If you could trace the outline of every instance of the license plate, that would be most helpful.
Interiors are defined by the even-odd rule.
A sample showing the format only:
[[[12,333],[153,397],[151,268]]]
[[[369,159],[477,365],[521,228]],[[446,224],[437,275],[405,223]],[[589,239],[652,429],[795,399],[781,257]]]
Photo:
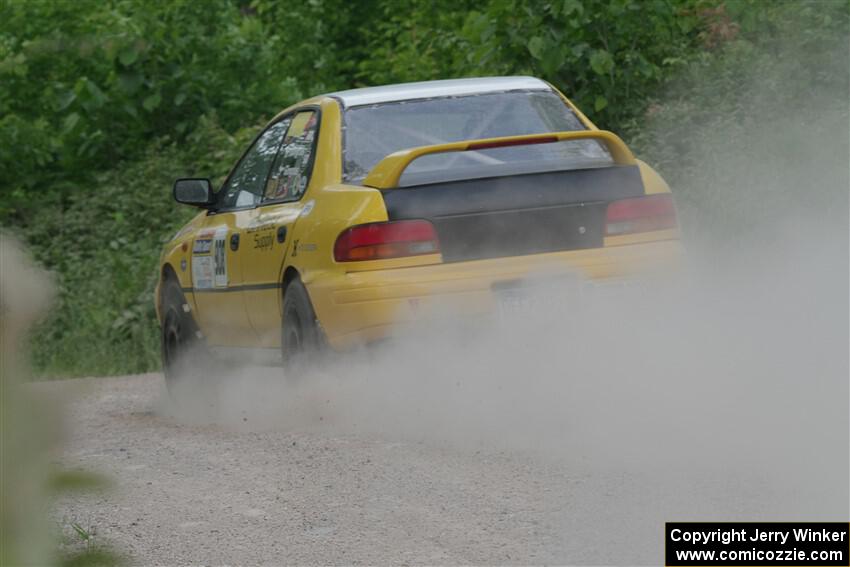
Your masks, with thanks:
[[[540,309],[540,303],[539,299],[529,294],[520,292],[502,291],[497,294],[498,315],[502,319],[514,318],[531,315],[538,313]]]
[[[571,302],[579,299],[583,292],[583,282],[579,277],[564,277],[529,280],[518,280],[494,284],[492,288],[495,296],[499,319],[509,319],[543,315],[563,308]]]

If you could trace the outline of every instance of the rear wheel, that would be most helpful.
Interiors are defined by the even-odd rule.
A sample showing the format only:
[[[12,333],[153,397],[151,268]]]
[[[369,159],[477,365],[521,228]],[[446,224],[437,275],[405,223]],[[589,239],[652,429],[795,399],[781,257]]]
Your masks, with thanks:
[[[281,346],[284,368],[288,375],[299,375],[314,366],[319,360],[324,350],[324,341],[320,327],[305,287],[299,280],[295,278],[286,288],[284,294],[281,339]]]

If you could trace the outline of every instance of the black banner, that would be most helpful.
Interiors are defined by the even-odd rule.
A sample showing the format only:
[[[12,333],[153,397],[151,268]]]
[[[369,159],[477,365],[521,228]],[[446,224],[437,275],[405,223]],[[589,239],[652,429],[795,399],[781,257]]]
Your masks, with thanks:
[[[665,563],[668,567],[685,566],[818,566],[850,566],[850,524],[831,522],[728,522],[668,522],[665,531]]]

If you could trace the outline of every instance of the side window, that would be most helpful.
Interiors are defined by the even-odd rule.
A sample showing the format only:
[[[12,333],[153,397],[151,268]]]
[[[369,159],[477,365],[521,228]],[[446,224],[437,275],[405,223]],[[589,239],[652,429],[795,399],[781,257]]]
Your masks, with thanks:
[[[244,156],[223,188],[220,195],[219,206],[225,209],[238,208],[256,205],[262,198],[264,186],[271,166],[280,145],[284,133],[289,125],[290,119],[284,119],[268,128],[257,140]]]
[[[303,111],[294,115],[290,125],[271,170],[264,193],[265,201],[295,201],[301,198],[307,187],[310,177],[316,144],[318,115],[316,111]]]

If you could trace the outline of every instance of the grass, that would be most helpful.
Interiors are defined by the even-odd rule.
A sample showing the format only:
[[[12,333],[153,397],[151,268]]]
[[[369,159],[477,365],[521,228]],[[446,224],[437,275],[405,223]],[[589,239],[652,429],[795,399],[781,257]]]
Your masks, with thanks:
[[[72,522],[70,525],[80,538],[84,542],[88,543],[92,540],[93,536],[93,532],[87,530],[83,528],[76,522]]]

